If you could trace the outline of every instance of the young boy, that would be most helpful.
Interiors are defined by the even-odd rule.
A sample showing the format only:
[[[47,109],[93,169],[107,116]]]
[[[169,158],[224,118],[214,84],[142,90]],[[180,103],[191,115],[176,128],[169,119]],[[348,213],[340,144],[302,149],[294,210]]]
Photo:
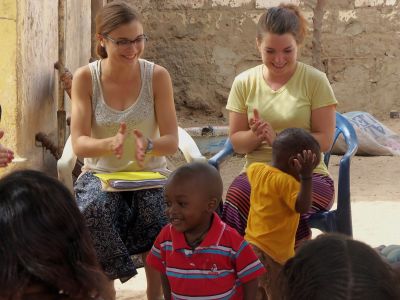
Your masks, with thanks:
[[[147,263],[161,273],[164,295],[165,299],[242,299],[255,300],[258,282],[257,278],[266,271],[247,242],[233,229],[220,220],[215,211],[222,196],[222,180],[217,170],[210,165],[203,163],[190,163],[179,168],[171,174],[165,187],[166,213],[171,223],[164,227],[158,236],[147,258]]]
[[[312,194],[312,177],[313,171],[320,161],[320,146],[313,136],[304,130],[297,128],[290,128],[282,131],[275,139],[272,146],[272,160],[271,165],[260,163],[255,163],[249,166],[247,173],[251,187],[250,207],[245,237],[268,271],[259,281],[258,298],[279,299],[279,292],[276,287],[278,273],[285,262],[294,255],[295,236],[299,221],[300,213],[306,213],[310,209]]]

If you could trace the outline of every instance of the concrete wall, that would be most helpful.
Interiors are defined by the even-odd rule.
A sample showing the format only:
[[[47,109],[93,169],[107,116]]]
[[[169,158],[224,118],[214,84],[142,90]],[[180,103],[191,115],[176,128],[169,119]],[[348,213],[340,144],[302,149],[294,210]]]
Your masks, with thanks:
[[[150,37],[145,56],[167,68],[173,77],[175,96],[178,110],[194,109],[205,110],[218,116],[222,115],[231,84],[235,75],[244,70],[261,62],[255,47],[255,25],[259,17],[267,7],[279,4],[282,1],[268,0],[144,0],[127,0],[140,9],[144,18],[145,30]],[[325,0],[326,6],[321,8],[322,0],[294,0],[288,1],[300,5],[309,22],[310,29],[309,34],[301,51],[300,60],[317,66],[327,73],[340,104],[339,111],[360,110],[368,111],[378,116],[387,116],[390,109],[400,110],[400,87],[397,83],[400,71],[400,17],[400,0]],[[313,42],[313,25],[321,36],[315,36]],[[316,26],[312,24],[314,16]]]
[[[0,104],[2,108],[2,119],[0,123],[0,128],[6,130],[6,134],[0,142],[1,143],[8,145],[14,149],[16,148],[16,142],[15,138],[16,134],[17,112],[18,103],[17,102],[17,81],[16,77],[17,75],[16,63],[17,35],[16,34],[17,28],[16,24],[17,20],[17,8],[14,0],[2,0],[0,3],[0,43],[1,47],[0,64]]]
[[[50,0],[33,1],[27,0],[1,0],[0,5],[0,43],[2,47],[2,54],[0,58],[0,103],[3,108],[3,119],[0,126],[6,130],[6,139],[1,142],[12,148],[18,156],[25,157],[29,160],[23,165],[12,165],[10,169],[21,166],[44,170],[55,175],[56,160],[49,152],[40,147],[35,141],[35,133],[42,132],[48,135],[53,143],[57,145],[57,73],[54,69],[54,64],[58,59],[58,1]],[[66,0],[66,9],[66,65],[73,71],[79,66],[87,63],[90,53],[90,20],[91,16],[90,1]]]

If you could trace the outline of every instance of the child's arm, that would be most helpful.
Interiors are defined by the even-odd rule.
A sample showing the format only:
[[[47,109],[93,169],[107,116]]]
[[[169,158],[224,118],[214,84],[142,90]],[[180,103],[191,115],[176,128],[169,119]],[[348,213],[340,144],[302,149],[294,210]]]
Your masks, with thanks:
[[[258,286],[258,277],[257,277],[243,284],[243,299],[246,300],[252,300],[256,299],[257,290]]]
[[[295,167],[299,174],[300,180],[300,189],[299,193],[297,197],[295,208],[298,213],[305,213],[309,211],[311,205],[312,199],[312,179],[313,171],[318,160],[315,154],[314,154],[309,150],[303,150],[303,153],[297,154],[297,158],[293,160]]]
[[[167,300],[171,300],[171,291],[169,282],[167,277],[166,274],[160,273],[161,277],[162,289],[163,289],[164,299]]]

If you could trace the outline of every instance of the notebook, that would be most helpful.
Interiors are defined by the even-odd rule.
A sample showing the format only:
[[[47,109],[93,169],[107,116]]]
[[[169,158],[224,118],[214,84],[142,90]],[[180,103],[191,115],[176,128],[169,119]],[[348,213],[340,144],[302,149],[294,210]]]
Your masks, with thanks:
[[[102,173],[93,174],[100,179],[102,184],[102,189],[105,191],[118,191],[116,192],[124,191],[128,191],[146,189],[159,188],[163,187],[167,180],[167,177],[159,172],[145,171],[138,172],[124,172]]]

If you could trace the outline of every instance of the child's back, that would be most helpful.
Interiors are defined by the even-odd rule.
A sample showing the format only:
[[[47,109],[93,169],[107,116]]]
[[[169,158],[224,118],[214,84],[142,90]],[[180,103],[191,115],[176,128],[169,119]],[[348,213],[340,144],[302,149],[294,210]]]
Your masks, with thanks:
[[[268,271],[267,278],[260,281],[259,294],[268,294],[269,300],[278,298],[279,292],[276,286],[277,276],[282,266],[289,258],[294,256],[295,238],[301,213],[306,213],[310,209],[312,194],[312,176],[314,168],[319,163],[320,155],[320,148],[318,142],[305,130],[297,128],[288,128],[281,132],[276,138],[272,146],[272,161],[271,166],[263,163],[255,163],[249,166],[247,173],[251,187],[250,206],[245,238],[251,245]]]

